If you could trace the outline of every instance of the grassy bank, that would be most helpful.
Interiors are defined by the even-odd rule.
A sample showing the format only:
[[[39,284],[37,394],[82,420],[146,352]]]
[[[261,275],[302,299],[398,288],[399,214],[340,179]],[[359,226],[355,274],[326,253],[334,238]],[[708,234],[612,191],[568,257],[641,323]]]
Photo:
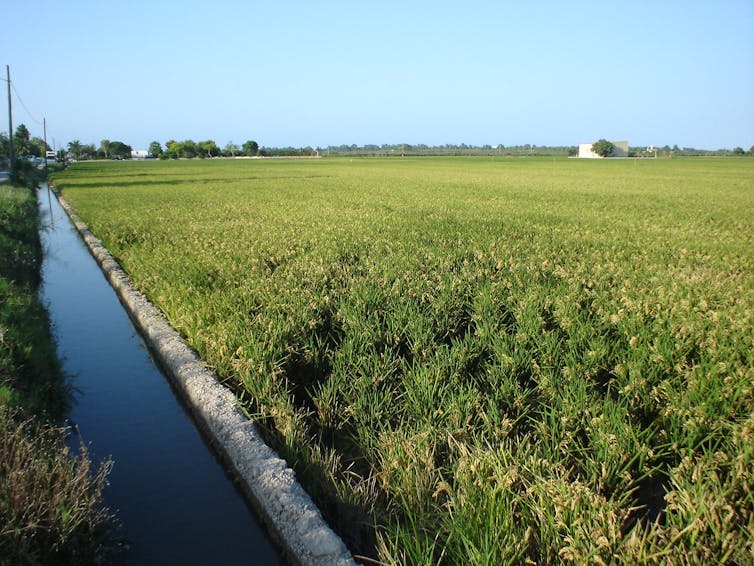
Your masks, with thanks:
[[[752,563],[754,548],[754,163],[751,159],[621,160],[428,158],[393,160],[226,161],[80,164],[56,178],[66,196],[154,302],[241,397],[353,548],[384,563],[436,564],[573,563]]]
[[[70,385],[62,373],[51,338],[47,314],[37,297],[42,256],[38,236],[38,212],[33,192],[30,188],[5,185],[0,187],[0,555],[2,563],[79,564],[96,562],[102,555],[102,542],[111,519],[101,505],[100,493],[105,484],[109,463],[94,470],[83,446],[78,454],[71,453],[66,444],[66,430],[55,425],[63,417],[70,401]]]

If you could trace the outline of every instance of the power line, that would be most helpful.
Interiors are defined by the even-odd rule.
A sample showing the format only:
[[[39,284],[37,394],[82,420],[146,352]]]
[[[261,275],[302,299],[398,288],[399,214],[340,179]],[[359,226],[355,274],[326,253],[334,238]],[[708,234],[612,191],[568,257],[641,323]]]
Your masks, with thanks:
[[[43,126],[43,122],[35,118],[29,110],[25,104],[14,84],[11,80],[10,84],[19,101],[33,122],[40,126]]]

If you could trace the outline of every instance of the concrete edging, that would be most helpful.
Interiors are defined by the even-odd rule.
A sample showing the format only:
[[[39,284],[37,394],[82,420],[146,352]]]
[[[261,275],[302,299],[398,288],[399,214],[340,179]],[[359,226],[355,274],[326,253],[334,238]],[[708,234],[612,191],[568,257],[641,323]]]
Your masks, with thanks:
[[[343,542],[324,521],[319,510],[295,478],[293,470],[263,441],[254,424],[241,411],[232,392],[222,385],[218,378],[170,325],[160,311],[134,287],[129,277],[99,239],[93,235],[56,188],[50,187],[53,191],[145,340],[213,446],[231,467],[243,491],[281,546],[288,559],[299,565],[355,565],[355,561]]]

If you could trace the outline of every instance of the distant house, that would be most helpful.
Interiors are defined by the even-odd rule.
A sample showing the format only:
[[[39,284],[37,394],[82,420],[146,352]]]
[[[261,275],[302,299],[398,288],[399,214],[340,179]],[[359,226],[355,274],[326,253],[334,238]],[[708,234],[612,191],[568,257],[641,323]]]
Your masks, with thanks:
[[[612,141],[614,148],[612,152],[606,157],[628,157],[629,148],[628,141]],[[601,158],[601,156],[593,152],[591,148],[594,142],[580,143],[579,146],[578,158]]]
[[[147,150],[132,150],[131,153],[131,158],[134,159],[146,159],[149,155]]]

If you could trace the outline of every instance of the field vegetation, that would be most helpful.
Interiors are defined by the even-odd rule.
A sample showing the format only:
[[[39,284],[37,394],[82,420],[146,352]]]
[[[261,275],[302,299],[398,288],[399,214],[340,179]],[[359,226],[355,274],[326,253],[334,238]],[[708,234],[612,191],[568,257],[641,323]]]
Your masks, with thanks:
[[[751,159],[587,160],[485,158],[446,158],[207,161],[78,164],[56,177],[59,187],[150,298],[228,384],[291,465],[356,554],[384,563],[436,564],[577,563],[753,563],[754,557],[754,163]]]

